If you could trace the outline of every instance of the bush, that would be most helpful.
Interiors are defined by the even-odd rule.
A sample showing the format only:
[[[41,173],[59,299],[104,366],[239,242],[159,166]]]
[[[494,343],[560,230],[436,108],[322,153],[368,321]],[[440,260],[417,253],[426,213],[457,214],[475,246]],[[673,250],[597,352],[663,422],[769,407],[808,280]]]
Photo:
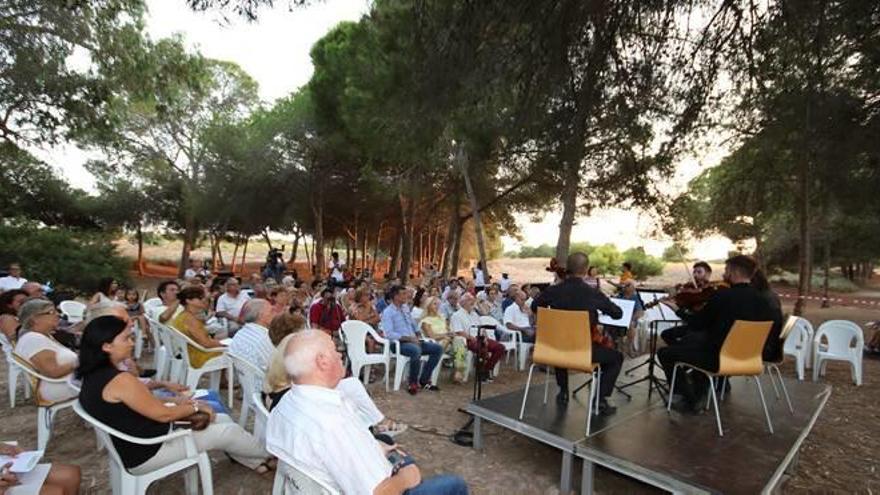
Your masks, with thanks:
[[[829,290],[833,292],[850,293],[859,290],[858,286],[848,279],[838,274],[831,273],[829,279]],[[797,273],[782,271],[782,272],[774,274],[769,277],[770,282],[793,287],[797,287],[799,277]],[[811,279],[812,288],[814,292],[818,292],[822,290],[824,282],[824,275],[820,271],[819,274],[814,273]]]
[[[642,247],[637,247],[626,250],[623,254],[624,260],[632,264],[634,276],[639,280],[643,280],[651,276],[656,276],[662,274],[665,264],[662,260],[647,254]]]
[[[648,277],[662,274],[664,267],[664,263],[661,259],[648,255],[642,247],[633,248],[621,253],[614,244],[605,244],[598,247],[585,242],[573,242],[570,246],[570,252],[585,252],[589,257],[591,267],[596,267],[600,273],[607,277],[612,277],[618,274],[624,261],[629,261],[633,266],[633,272],[637,279],[643,280]],[[523,258],[530,257],[538,257],[549,258],[555,255],[555,247],[546,244],[535,247],[531,246],[522,246],[517,257]]]
[[[549,258],[555,256],[555,246],[551,246],[547,244],[542,244],[536,247],[526,246],[521,246],[519,253],[519,258],[529,258],[534,257]]]
[[[4,266],[14,261],[21,262],[25,278],[42,283],[51,282],[54,287],[62,289],[71,289],[80,293],[89,293],[96,290],[99,280],[104,277],[114,277],[121,283],[126,281],[129,262],[118,254],[110,236],[99,232],[85,232],[25,225],[10,226],[0,225],[0,265]]]

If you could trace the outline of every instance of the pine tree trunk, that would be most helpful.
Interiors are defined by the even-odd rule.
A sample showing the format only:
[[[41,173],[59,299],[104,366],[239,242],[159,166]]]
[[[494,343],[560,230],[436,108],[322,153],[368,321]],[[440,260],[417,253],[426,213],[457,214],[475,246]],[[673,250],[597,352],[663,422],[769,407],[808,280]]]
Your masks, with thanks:
[[[456,156],[465,183],[466,189],[473,215],[473,220],[481,265],[484,276],[484,280],[490,280],[490,275],[487,260],[484,235],[478,203],[470,178],[468,170],[468,158],[463,146],[459,146]]]
[[[375,277],[375,274],[377,263],[382,235],[383,225],[384,227],[384,222],[380,222],[377,232],[376,240],[374,246],[373,257],[370,272],[371,270],[372,277]]]
[[[559,230],[556,251],[556,258],[559,263],[564,265],[570,249],[571,235],[576,214],[579,179],[579,166],[575,163],[568,163],[566,173],[566,181],[563,188],[562,195],[562,215],[559,226]]]
[[[831,250],[830,239],[826,238],[824,244],[824,266],[823,289],[823,296],[822,307],[826,308],[830,307],[829,296],[829,283],[831,260]]]
[[[141,222],[138,222],[136,235],[137,239],[137,269],[139,276],[143,276],[144,274],[143,244],[143,237],[142,226]]]
[[[463,226],[466,220],[460,219],[456,224],[454,241],[452,245],[452,251],[450,263],[451,272],[450,276],[457,279],[460,265],[460,257]]]
[[[190,256],[195,240],[197,233],[195,217],[187,212],[184,224],[185,226],[180,262],[178,269],[178,278],[183,278],[186,270],[190,263]]]
[[[241,271],[242,275],[246,275],[247,268],[246,263],[247,265],[247,250],[249,241],[249,237],[245,236],[244,240],[242,256],[241,263]]]
[[[235,238],[234,250],[232,258],[232,262],[230,271],[234,274],[236,269],[237,257],[240,244],[240,236],[237,235]]]
[[[459,220],[457,197],[451,209],[449,224],[447,228],[447,233],[444,245],[444,253],[441,268],[441,275],[444,280],[448,280],[453,270],[451,266],[452,260],[453,246],[456,241],[456,230]]]

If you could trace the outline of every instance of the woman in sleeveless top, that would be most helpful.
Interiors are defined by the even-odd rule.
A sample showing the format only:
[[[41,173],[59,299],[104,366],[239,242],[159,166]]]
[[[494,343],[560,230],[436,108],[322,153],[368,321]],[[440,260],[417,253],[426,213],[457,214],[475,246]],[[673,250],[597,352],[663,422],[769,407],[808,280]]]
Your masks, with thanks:
[[[114,316],[102,316],[93,320],[86,326],[81,343],[80,362],[77,374],[83,381],[79,399],[85,411],[99,421],[123,433],[142,438],[153,438],[169,434],[173,422],[185,419],[198,412],[210,414],[211,422],[205,429],[192,433],[198,451],[223,450],[235,461],[262,474],[272,469],[265,462],[269,456],[259,442],[224,414],[217,414],[205,403],[184,399],[168,404],[151,394],[148,388],[133,375],[118,369],[120,363],[130,358],[134,345],[130,324]],[[127,470],[134,474],[145,474],[183,459],[186,455],[184,440],[179,438],[155,445],[139,445],[113,438],[113,444]]]
[[[224,346],[219,341],[211,337],[208,333],[203,319],[208,307],[208,302],[205,289],[201,286],[191,286],[181,290],[178,294],[178,300],[185,310],[172,319],[171,326],[178,330],[203,347],[208,348],[221,348]],[[188,352],[191,365],[196,368],[200,368],[210,359],[221,356],[223,352],[205,352],[188,345]]]
[[[19,289],[14,289],[0,293],[0,331],[4,334],[11,344],[15,344],[20,323],[17,316],[20,306],[24,303],[27,298],[27,293]]]

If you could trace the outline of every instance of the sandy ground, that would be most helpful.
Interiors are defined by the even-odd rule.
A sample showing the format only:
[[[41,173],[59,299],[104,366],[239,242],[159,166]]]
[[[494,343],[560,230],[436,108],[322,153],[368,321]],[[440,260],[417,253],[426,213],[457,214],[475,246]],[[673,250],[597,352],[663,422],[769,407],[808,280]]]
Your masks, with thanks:
[[[452,444],[447,437],[467,419],[458,409],[470,400],[472,388],[443,382],[441,393],[425,393],[412,397],[402,392],[387,394],[381,384],[371,384],[370,390],[380,408],[389,416],[410,425],[410,430],[399,438],[399,443],[416,457],[426,475],[450,471],[462,475],[476,494],[502,493],[557,494],[561,453],[490,424],[486,428],[485,450],[479,452]],[[866,360],[864,366],[864,386],[855,388],[846,365],[831,363],[825,380],[835,387],[827,406],[803,447],[796,473],[783,487],[784,493],[876,493],[880,488],[877,475],[880,440],[873,432],[877,417],[876,408],[880,401],[880,361]],[[96,451],[94,436],[71,411],[58,414],[46,455],[49,460],[79,464],[83,471],[83,489],[85,493],[110,493],[106,453]],[[0,388],[4,393],[0,410],[0,440],[18,440],[24,448],[34,448],[36,440],[36,408],[19,393],[17,407],[10,410],[6,395],[7,370],[4,366],[0,374]],[[215,494],[270,493],[272,476],[260,476],[230,462],[221,454],[212,456]],[[652,493],[648,487],[599,468],[595,484],[599,493]],[[815,325],[828,319],[845,318],[861,323],[880,318],[880,312],[842,307],[826,309],[810,307],[808,315]],[[510,392],[524,385],[526,374],[505,365],[498,381],[489,388],[489,394]],[[177,476],[152,484],[149,494],[176,494],[184,492],[181,477]],[[789,377],[794,375],[793,366],[788,362],[783,370]]]

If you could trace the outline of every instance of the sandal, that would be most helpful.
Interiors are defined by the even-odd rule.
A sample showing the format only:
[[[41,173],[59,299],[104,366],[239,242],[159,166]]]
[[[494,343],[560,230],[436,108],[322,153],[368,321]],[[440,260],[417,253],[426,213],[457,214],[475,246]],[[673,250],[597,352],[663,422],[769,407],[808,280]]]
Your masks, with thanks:
[[[259,464],[257,467],[253,468],[253,471],[260,475],[264,475],[274,471],[277,466],[277,460],[270,459]],[[223,452],[232,464],[242,465],[239,461],[235,460],[229,453]],[[271,464],[274,460],[275,464],[274,466]]]

